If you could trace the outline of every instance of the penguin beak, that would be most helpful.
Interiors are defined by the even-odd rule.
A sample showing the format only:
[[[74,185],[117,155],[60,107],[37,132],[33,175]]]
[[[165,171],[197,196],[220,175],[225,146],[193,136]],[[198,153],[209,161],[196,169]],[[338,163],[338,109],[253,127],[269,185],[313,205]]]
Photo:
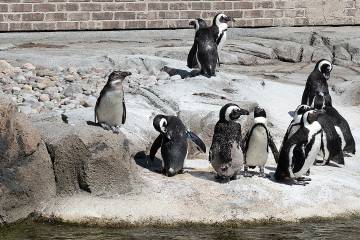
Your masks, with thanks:
[[[232,21],[235,22],[235,19],[231,17],[227,16],[223,19],[227,22],[228,22]]]
[[[189,26],[191,26],[195,27],[196,23],[195,25],[195,21],[190,21],[189,24]]]
[[[240,111],[239,109],[240,115],[249,115],[250,114],[249,111],[244,109],[240,109]]]
[[[295,111],[290,111],[288,112],[289,116],[293,118],[295,115]]]
[[[122,74],[121,74],[124,78],[133,74],[130,72],[124,71],[126,72],[122,72]]]

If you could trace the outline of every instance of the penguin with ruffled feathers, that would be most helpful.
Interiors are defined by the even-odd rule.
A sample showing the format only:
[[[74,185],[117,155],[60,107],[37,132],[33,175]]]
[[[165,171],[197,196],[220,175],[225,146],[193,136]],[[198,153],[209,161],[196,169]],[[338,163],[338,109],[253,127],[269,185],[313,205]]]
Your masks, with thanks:
[[[241,115],[248,115],[249,113],[246,109],[241,109],[237,104],[229,103],[222,107],[219,114],[219,120],[216,124],[214,129],[214,133],[209,153],[209,160],[212,166],[217,174],[216,179],[221,182],[227,182],[236,178],[240,171],[243,165],[244,158],[243,153],[241,146],[242,142],[241,128],[241,124],[237,122]]]
[[[153,126],[160,134],[155,140],[151,147],[150,154],[150,160],[154,160],[157,151],[161,146],[161,155],[164,163],[163,170],[163,174],[169,177],[171,177],[179,173],[182,173],[185,159],[186,159],[188,151],[188,147],[187,140],[189,137],[198,147],[198,149],[205,153],[206,151],[206,147],[203,141],[194,133],[187,129],[180,119],[176,116],[157,115],[153,121]]]
[[[196,46],[194,43],[188,55],[187,62],[187,66],[190,68],[194,68],[198,67],[196,56]],[[199,29],[207,28],[207,26],[206,22],[202,19],[200,18],[198,18],[193,21],[190,21],[189,25],[193,26],[195,30],[195,34]]]
[[[276,181],[300,184],[308,184],[304,181],[309,181],[312,179],[302,176],[305,175],[316,160],[316,157],[320,150],[321,146],[321,140],[322,128],[319,122],[317,121],[319,116],[323,111],[311,110],[303,114],[300,128],[289,138],[284,142],[281,150],[278,164],[274,176]]]
[[[330,76],[333,66],[331,62],[325,59],[321,59],[316,64],[314,69],[309,76],[306,83],[304,91],[302,97],[301,104],[305,104],[309,106],[314,106],[314,99],[317,94],[322,94],[325,99],[325,106],[332,106],[332,101],[331,97],[329,93],[329,89],[327,81],[329,80]]]
[[[125,78],[131,74],[131,72],[121,71],[113,71],[109,76],[106,84],[101,91],[96,103],[95,110],[95,124],[100,124],[103,128],[107,130],[111,130],[115,133],[118,133],[121,125],[125,123],[126,119],[126,109],[124,97],[124,93],[122,83]]]
[[[243,149],[245,158],[244,169],[244,176],[253,176],[248,171],[249,166],[251,168],[259,167],[260,172],[259,177],[265,177],[264,168],[268,158],[269,148],[273,151],[274,158],[277,163],[279,154],[275,144],[271,135],[267,127],[267,123],[266,112],[263,108],[256,107],[254,111],[254,122],[252,126],[249,130],[244,139]]]

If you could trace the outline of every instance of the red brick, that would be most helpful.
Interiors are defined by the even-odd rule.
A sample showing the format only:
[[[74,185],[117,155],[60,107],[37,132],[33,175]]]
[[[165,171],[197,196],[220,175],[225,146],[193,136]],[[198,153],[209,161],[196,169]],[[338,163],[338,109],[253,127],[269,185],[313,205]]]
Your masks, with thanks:
[[[112,2],[115,0],[92,0],[92,2]]]
[[[79,9],[79,4],[77,3],[59,3],[61,4],[57,4],[57,11],[78,11]]]
[[[45,21],[66,21],[67,19],[67,15],[66,13],[62,13],[56,12],[58,13],[46,13],[45,17]]]
[[[294,2],[287,0],[281,0],[279,1],[275,1],[275,7],[279,9],[290,9],[294,8],[295,5]]]
[[[211,8],[211,3],[209,2],[192,2],[192,9],[195,10],[210,10]]]
[[[345,3],[345,8],[356,8],[356,1],[354,0],[346,0]]]
[[[168,28],[176,29],[177,28],[189,28],[189,21],[185,20],[170,20],[166,21],[168,22]]]
[[[297,0],[296,2],[295,0],[295,4],[294,7],[297,8],[306,8],[307,4],[306,5],[306,0]]]
[[[0,12],[7,12],[8,10],[8,5],[6,4],[0,4]]]
[[[159,12],[158,15],[159,13],[159,18],[162,19],[178,19],[179,17],[179,12],[177,11],[168,11],[164,12]]]
[[[226,14],[228,16],[235,18],[242,18],[243,16],[243,11],[242,11],[236,10],[238,11],[225,11],[224,14]]]
[[[283,10],[265,10],[264,13],[263,17],[266,18],[281,18],[283,15]]]
[[[180,18],[183,19],[195,19],[200,17],[201,15],[201,11],[180,11]]]
[[[233,2],[213,2],[212,5],[212,9],[215,10],[229,10],[233,8],[232,3]]]
[[[247,18],[259,18],[263,17],[263,10],[247,10],[249,11],[244,11],[244,17]]]
[[[68,0],[68,2],[89,2],[92,0]]]
[[[32,31],[33,30],[43,31],[56,30],[56,23],[49,23],[43,22],[39,22],[37,23],[33,23],[32,27]]]
[[[135,12],[116,12],[114,18],[114,20],[128,20],[135,19]]]
[[[103,10],[106,11],[120,11],[125,10],[125,5],[122,3],[113,3],[109,4],[107,3],[103,5]]]
[[[112,20],[113,18],[113,14],[114,16],[113,12],[96,12],[92,13],[92,20]]]
[[[7,22],[21,21],[21,14],[4,14],[3,17],[4,17],[4,21]]]
[[[85,21],[90,20],[90,13],[86,12],[82,12],[80,13],[69,13],[68,16],[68,20],[71,21]]]
[[[156,19],[157,17],[157,13],[155,12],[136,12],[136,19],[145,20]]]
[[[148,10],[168,10],[168,3],[148,3]]]
[[[345,9],[345,15],[348,16],[355,16],[356,12],[356,11],[355,7],[354,9]]]
[[[188,3],[182,2],[179,2],[175,3],[170,3],[169,9],[172,10],[187,10],[188,8]]]
[[[28,31],[32,30],[32,24],[30,23],[10,23],[9,28],[10,31]]]
[[[297,26],[301,26],[308,25],[309,23],[308,19],[306,18],[295,18],[295,22],[294,25]]]
[[[26,13],[22,14],[22,21],[43,21],[44,19],[44,13]]]
[[[9,24],[7,23],[0,23],[0,31],[8,31],[9,27]]]
[[[201,15],[201,18],[205,19],[209,19],[213,20],[213,19],[216,15],[218,12],[204,11],[203,11]]]
[[[273,26],[273,19],[254,19],[254,26]]]
[[[79,23],[77,22],[57,22],[56,25],[56,29],[59,30],[75,30],[79,29]]]
[[[292,18],[282,18],[280,19],[274,19],[274,26],[293,26],[294,24],[294,19]]]
[[[253,27],[253,19],[241,19],[239,20],[237,20],[234,24],[233,22],[233,27]]]
[[[156,20],[154,21],[148,21],[147,24],[147,28],[159,29],[160,28],[167,28],[167,22],[164,20]]]
[[[101,22],[93,21],[88,21],[84,22],[80,22],[80,26],[79,29],[82,30],[97,30],[101,29],[102,25]]]
[[[56,5],[54,4],[34,4],[33,6],[34,12],[52,12],[56,11]]]
[[[101,4],[97,3],[81,3],[80,6],[80,10],[83,11],[101,11]]]
[[[32,4],[11,4],[10,7],[10,12],[31,12],[32,10]]]
[[[255,2],[255,8],[273,8],[274,6],[273,2],[271,1],[258,1],[260,2]]]
[[[1,3],[19,3],[22,1],[20,0],[1,0]]]
[[[146,21],[126,21],[125,24],[125,28],[134,29],[139,29],[146,28]]]
[[[304,17],[305,15],[305,10],[303,9],[294,10],[296,9],[289,9],[291,10],[286,10],[285,12],[285,16],[288,17]]]
[[[144,2],[142,3],[127,3],[126,6],[126,10],[131,11],[145,11],[146,9],[146,3]]]
[[[26,3],[43,3],[46,1],[44,0],[24,0],[21,2]]]
[[[234,9],[252,9],[254,8],[253,3],[254,2],[234,2]]]
[[[105,29],[121,29],[125,28],[125,22],[123,21],[103,21],[102,24],[102,28]]]

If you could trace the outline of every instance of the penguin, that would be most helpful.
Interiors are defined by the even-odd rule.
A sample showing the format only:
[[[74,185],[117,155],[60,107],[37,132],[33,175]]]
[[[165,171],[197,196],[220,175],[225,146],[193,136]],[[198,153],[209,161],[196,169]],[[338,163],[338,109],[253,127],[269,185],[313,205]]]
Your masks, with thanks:
[[[254,111],[254,123],[246,135],[244,139],[243,149],[245,158],[244,167],[244,176],[253,176],[248,172],[248,168],[259,167],[260,171],[260,177],[265,177],[264,168],[267,161],[268,156],[269,148],[270,147],[274,155],[275,160],[279,154],[275,144],[274,145],[273,139],[267,127],[266,111],[262,108],[256,107]]]
[[[96,103],[95,110],[95,123],[100,124],[103,128],[107,130],[111,130],[115,133],[119,133],[120,125],[125,123],[126,119],[126,109],[124,97],[124,93],[122,83],[126,77],[131,75],[131,72],[123,71],[113,71],[109,76],[106,84],[101,91]]]
[[[237,174],[239,173],[242,167],[244,158],[243,153],[241,146],[242,142],[241,128],[241,124],[237,122],[241,115],[249,115],[249,111],[242,109],[237,105],[232,103],[228,103],[221,108],[219,115],[219,120],[215,125],[213,137],[212,142],[209,153],[209,160],[212,166],[217,173],[216,178],[221,182],[227,182],[236,179]]]
[[[333,68],[331,62],[325,59],[322,59],[317,62],[314,69],[308,78],[306,84],[302,97],[301,104],[305,104],[311,106],[315,105],[314,104],[314,99],[317,94],[321,94],[324,96],[325,100],[325,105],[328,106],[332,106],[332,100],[330,95],[327,81],[329,80],[331,72]]]
[[[188,151],[188,147],[187,140],[189,138],[197,145],[199,150],[205,153],[206,151],[206,147],[203,141],[194,133],[187,129],[181,120],[176,116],[156,115],[153,121],[153,126],[160,134],[155,140],[151,147],[150,152],[150,160],[153,161],[158,150],[161,146],[161,154],[163,161],[164,165],[163,170],[163,174],[170,177],[183,172],[184,162],[187,156]]]
[[[198,67],[197,63],[196,54],[196,48],[194,44],[193,45],[188,55],[187,62],[187,66],[190,68],[194,68]],[[194,27],[195,31],[195,33],[200,29],[207,28],[207,24],[206,23],[203,19],[199,18],[198,18],[193,21],[190,21],[189,25],[191,25]]]
[[[319,116],[322,112],[322,110],[311,110],[302,115],[300,128],[288,139],[284,142],[281,150],[278,164],[274,176],[276,181],[281,182],[287,182],[289,181],[304,185],[307,184],[306,181],[311,181],[310,178],[303,177],[314,163],[317,155],[319,153],[321,145],[321,140],[322,128],[319,122],[317,121]]]
[[[218,55],[219,55],[222,49],[225,44],[227,37],[228,22],[233,21],[235,21],[235,19],[226,15],[222,13],[220,13],[216,15],[213,20],[212,26],[218,28],[218,30],[213,32],[217,32],[216,41],[216,43],[218,47]],[[218,56],[218,63],[220,67],[220,60]]]

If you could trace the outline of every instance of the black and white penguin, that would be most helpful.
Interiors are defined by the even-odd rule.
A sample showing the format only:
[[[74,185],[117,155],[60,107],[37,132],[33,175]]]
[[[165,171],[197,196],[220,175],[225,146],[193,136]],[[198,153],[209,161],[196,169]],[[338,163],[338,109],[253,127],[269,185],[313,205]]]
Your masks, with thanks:
[[[317,120],[322,111],[315,110],[311,110],[302,115],[301,127],[289,138],[284,142],[281,150],[278,164],[274,176],[276,181],[283,182],[295,180],[298,184],[306,184],[302,181],[311,180],[303,177],[314,163],[316,161],[316,157],[320,150],[321,146],[322,127]]]
[[[163,161],[164,165],[163,170],[163,174],[170,177],[182,172],[183,170],[184,162],[187,156],[188,151],[188,147],[187,140],[189,137],[198,147],[198,149],[205,153],[206,151],[206,147],[203,141],[195,134],[189,130],[187,130],[185,126],[182,122],[178,117],[174,116],[157,115],[153,121],[153,126],[160,134],[155,140],[151,147],[150,154],[150,160],[154,160],[157,151],[161,146],[161,154]]]
[[[314,99],[317,94],[320,94],[324,96],[325,100],[325,105],[327,106],[331,106],[332,104],[331,96],[330,95],[327,81],[329,80],[331,72],[333,68],[331,62],[325,59],[322,59],[317,62],[314,69],[307,79],[306,85],[303,94],[301,104],[305,104],[310,106],[314,106]]]
[[[213,138],[211,147],[209,153],[209,160],[212,166],[217,173],[217,179],[223,182],[227,182],[232,179],[236,179],[237,174],[239,173],[243,165],[244,155],[241,146],[242,142],[241,131],[241,124],[237,122],[241,115],[248,115],[249,113],[246,109],[241,109],[237,104],[229,103],[222,107],[220,111],[219,117],[219,121],[215,125]]]
[[[122,83],[125,78],[131,74],[131,72],[121,71],[113,71],[109,76],[106,84],[101,91],[96,103],[95,110],[95,123],[100,124],[103,128],[107,130],[111,130],[117,134],[121,125],[125,123],[126,119],[126,108],[125,104],[123,87]]]
[[[244,176],[253,176],[248,172],[248,168],[259,167],[260,173],[260,177],[265,177],[264,168],[268,158],[269,146],[273,152],[275,160],[278,156],[278,151],[271,135],[267,127],[267,122],[266,113],[264,109],[257,106],[254,111],[254,121],[253,125],[250,129],[246,135],[244,139],[243,149],[245,158],[244,169]]]
[[[188,55],[187,62],[187,66],[190,68],[194,68],[198,67],[196,56],[196,50],[197,50],[195,45],[194,43]],[[207,28],[207,24],[206,23],[203,19],[199,18],[198,18],[193,21],[190,21],[189,25],[191,25],[194,27],[195,31],[195,33],[200,29]]]
[[[225,44],[227,37],[228,22],[233,21],[235,21],[235,19],[225,15],[226,14],[220,13],[214,17],[212,25],[213,27],[218,29],[217,31],[213,31],[218,33],[216,37],[216,43],[218,47],[218,54],[219,56],[222,49]],[[220,67],[220,60],[218,57],[218,61]]]

